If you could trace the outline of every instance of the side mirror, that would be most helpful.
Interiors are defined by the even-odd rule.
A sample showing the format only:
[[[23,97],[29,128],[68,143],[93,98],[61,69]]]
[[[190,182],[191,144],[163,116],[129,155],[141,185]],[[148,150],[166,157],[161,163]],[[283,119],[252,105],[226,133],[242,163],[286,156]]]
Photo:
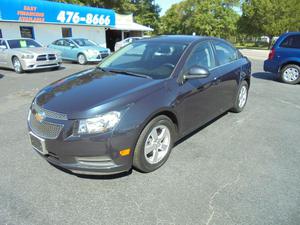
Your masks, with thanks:
[[[75,45],[71,43],[69,46],[71,48],[75,48],[76,46]]]
[[[193,66],[195,67],[190,68],[188,72],[188,73],[183,76],[184,80],[192,79],[196,79],[205,78],[209,76],[209,71],[206,69],[202,67],[197,66]]]
[[[0,45],[0,49],[6,49],[8,48],[4,45]]]

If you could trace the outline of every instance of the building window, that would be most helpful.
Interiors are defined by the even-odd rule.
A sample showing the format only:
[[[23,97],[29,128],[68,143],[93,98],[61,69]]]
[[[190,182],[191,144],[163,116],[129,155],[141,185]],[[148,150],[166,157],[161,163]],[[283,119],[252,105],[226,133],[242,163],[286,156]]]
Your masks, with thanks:
[[[72,37],[72,28],[62,28],[62,37],[64,38],[68,37]]]
[[[34,31],[33,27],[30,27],[20,26],[20,31],[22,39],[23,38],[28,38],[35,39],[34,35]]]
[[[2,30],[0,28],[0,38],[3,38],[2,34]]]

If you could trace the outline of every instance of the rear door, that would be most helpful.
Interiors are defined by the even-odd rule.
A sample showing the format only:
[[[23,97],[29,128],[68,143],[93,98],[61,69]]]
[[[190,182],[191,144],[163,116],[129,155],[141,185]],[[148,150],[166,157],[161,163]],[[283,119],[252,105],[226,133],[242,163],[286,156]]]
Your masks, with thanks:
[[[238,86],[240,80],[241,68],[242,67],[238,51],[233,47],[227,43],[223,41],[219,40],[212,41],[214,48],[215,55],[217,62],[217,66],[214,70],[215,75],[214,79],[215,83],[218,87],[216,90],[217,92],[216,94],[221,97],[216,98],[217,104],[221,113],[230,109],[233,105],[234,100],[237,92]]]

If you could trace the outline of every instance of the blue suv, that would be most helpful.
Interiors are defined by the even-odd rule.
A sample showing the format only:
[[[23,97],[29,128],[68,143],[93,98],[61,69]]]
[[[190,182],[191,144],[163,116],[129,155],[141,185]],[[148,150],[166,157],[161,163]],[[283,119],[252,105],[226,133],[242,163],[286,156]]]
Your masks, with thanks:
[[[285,83],[292,84],[296,84],[300,82],[300,32],[289,32],[280,36],[273,46],[269,54],[268,59],[264,61],[264,71],[270,72],[278,74],[279,73],[281,81]]]

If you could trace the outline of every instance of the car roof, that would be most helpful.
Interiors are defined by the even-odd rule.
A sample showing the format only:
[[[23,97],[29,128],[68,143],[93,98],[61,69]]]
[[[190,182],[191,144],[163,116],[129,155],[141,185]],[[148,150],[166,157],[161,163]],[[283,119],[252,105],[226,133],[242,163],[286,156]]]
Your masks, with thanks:
[[[300,33],[300,32],[287,32],[281,35],[282,36],[286,36],[295,35],[299,35]]]
[[[68,37],[64,38],[60,38],[63,39],[71,39],[69,40],[78,39],[86,39],[90,40],[88,38],[78,37]]]
[[[162,42],[169,42],[183,44],[189,44],[195,41],[198,41],[204,39],[217,39],[217,38],[205,36],[187,35],[161,35],[163,36],[158,36],[149,38],[145,38],[138,41],[145,41]]]

